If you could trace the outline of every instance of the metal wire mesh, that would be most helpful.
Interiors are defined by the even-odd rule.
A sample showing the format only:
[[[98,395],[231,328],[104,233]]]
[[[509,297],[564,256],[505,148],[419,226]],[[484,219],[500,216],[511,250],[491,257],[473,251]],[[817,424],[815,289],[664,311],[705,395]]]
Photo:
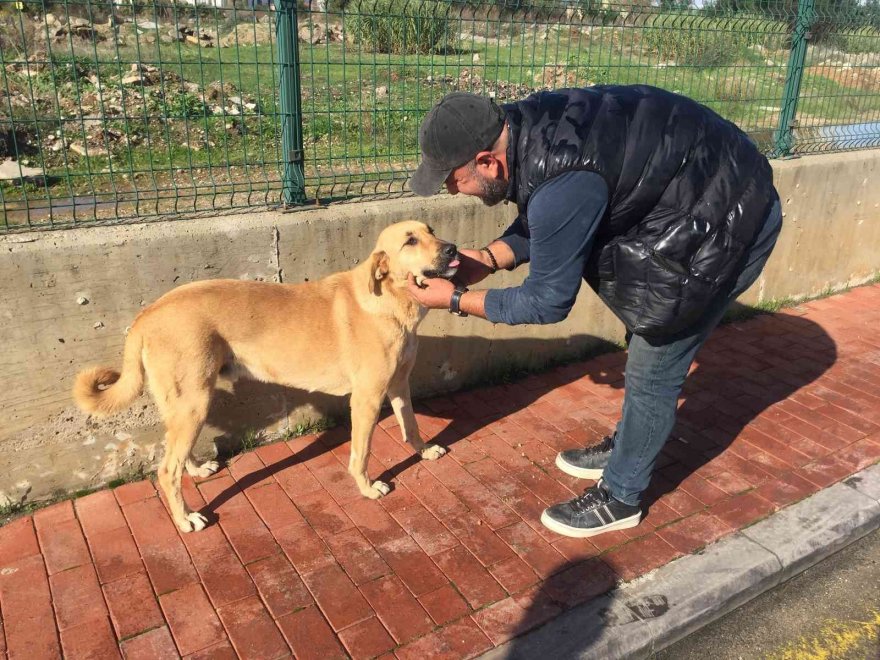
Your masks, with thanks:
[[[0,161],[0,231],[187,216],[245,208],[305,205],[319,201],[401,193],[418,157],[417,130],[423,115],[444,93],[463,89],[510,101],[540,89],[607,83],[647,83],[692,96],[745,128],[768,155],[779,156],[880,146],[880,12],[876,0],[720,1],[695,7],[676,2],[615,4],[589,0],[495,0],[330,0],[330,6],[296,7],[291,0],[256,0],[241,5],[215,0],[212,6],[153,0],[123,4],[83,0],[55,3],[0,0]]]

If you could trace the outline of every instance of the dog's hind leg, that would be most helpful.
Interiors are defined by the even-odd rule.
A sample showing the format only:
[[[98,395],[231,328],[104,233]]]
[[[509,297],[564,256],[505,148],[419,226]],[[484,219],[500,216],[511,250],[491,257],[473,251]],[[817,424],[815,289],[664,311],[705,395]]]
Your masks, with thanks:
[[[403,433],[403,439],[408,443],[426,460],[434,460],[446,454],[446,448],[436,444],[427,444],[422,440],[414,414],[411,400],[409,378],[412,367],[412,362],[407,367],[402,367],[389,384],[388,395],[394,414]]]
[[[159,483],[167,500],[173,520],[182,532],[199,531],[205,527],[207,520],[202,514],[194,512],[187,506],[182,496],[181,483],[183,471],[190,460],[190,453],[206,418],[210,399],[210,390],[188,391],[185,397],[176,397],[173,401],[168,401],[165,413],[166,437],[165,455],[159,468],[158,477]]]
[[[171,336],[164,335],[167,327],[154,328],[153,335],[145,342],[144,364],[150,389],[165,425],[165,452],[158,471],[158,481],[165,497],[173,520],[182,532],[199,531],[208,523],[204,516],[189,509],[184,500],[181,488],[183,472],[191,458],[191,452],[206,419],[218,373],[222,364],[223,353],[215,338],[197,333],[187,333]]]
[[[378,499],[390,491],[388,484],[380,481],[370,482],[367,470],[370,448],[371,437],[377,420],[382,398],[381,392],[354,390],[351,396],[351,416],[352,424],[351,447],[349,466],[349,472],[354,478],[362,495],[371,499]]]

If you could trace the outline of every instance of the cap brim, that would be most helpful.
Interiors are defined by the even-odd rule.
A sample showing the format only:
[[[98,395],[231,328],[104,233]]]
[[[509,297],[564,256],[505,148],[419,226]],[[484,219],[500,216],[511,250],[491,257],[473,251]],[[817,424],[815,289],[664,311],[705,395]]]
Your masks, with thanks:
[[[419,196],[428,197],[436,194],[451,172],[453,168],[444,168],[430,163],[423,159],[422,161],[409,181],[411,190]]]

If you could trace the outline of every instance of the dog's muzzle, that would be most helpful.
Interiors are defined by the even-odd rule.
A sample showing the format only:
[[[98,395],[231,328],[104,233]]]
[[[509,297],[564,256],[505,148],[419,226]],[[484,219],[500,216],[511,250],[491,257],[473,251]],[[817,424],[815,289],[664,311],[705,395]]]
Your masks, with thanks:
[[[457,272],[460,262],[459,254],[456,245],[449,243],[445,243],[438,254],[437,265],[431,269],[423,270],[423,278],[436,278],[451,279]]]

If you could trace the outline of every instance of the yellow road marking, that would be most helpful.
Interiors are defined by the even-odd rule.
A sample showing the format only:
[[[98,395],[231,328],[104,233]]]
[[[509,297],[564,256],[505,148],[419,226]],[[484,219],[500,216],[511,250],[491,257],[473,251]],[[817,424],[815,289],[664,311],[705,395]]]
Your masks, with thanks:
[[[818,634],[803,637],[787,644],[783,648],[768,655],[766,660],[835,660],[866,643],[876,642],[880,636],[880,610],[870,612],[867,621],[839,621],[831,619],[824,624]]]

